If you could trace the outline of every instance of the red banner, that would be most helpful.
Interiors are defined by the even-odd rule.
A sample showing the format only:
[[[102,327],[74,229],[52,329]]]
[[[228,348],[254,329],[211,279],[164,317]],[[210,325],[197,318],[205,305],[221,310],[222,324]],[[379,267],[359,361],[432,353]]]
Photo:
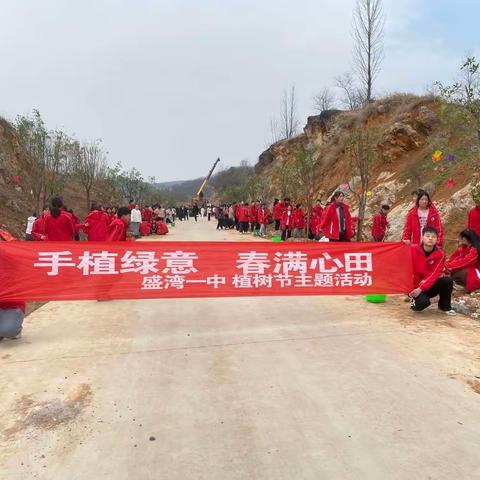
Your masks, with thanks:
[[[213,242],[22,242],[0,242],[0,300],[48,301],[57,300],[134,299],[196,297],[216,297],[286,295],[351,295],[373,293],[395,294],[409,292],[412,288],[412,270],[409,247],[401,243],[295,243],[245,242],[240,243]]]

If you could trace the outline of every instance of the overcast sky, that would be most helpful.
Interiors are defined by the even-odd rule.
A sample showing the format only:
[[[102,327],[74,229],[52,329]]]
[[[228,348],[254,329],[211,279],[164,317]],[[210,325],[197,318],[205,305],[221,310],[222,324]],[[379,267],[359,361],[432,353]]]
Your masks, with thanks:
[[[137,166],[145,176],[154,176],[160,181],[195,178],[206,174],[218,155],[224,165],[237,165],[243,158],[255,162],[269,139],[270,117],[278,115],[282,90],[293,82],[297,87],[301,124],[313,113],[312,96],[323,87],[331,85],[335,76],[350,69],[352,48],[350,30],[354,0],[107,0],[0,0],[0,114],[10,119],[38,108],[51,128],[60,127],[82,139],[102,138],[112,162],[121,161],[125,167]],[[386,58],[377,86],[377,93],[401,91],[421,92],[436,79],[452,79],[463,54],[479,52],[478,20],[480,16],[480,0],[383,0],[387,23],[385,32]]]

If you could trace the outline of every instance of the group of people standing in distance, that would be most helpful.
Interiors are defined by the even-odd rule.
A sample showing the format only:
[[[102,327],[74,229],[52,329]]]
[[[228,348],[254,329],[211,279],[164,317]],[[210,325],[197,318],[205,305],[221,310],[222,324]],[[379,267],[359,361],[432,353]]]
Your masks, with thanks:
[[[51,200],[51,205],[44,207],[42,214],[37,217],[35,213],[27,219],[25,239],[32,241],[80,241],[80,231],[85,235],[87,241],[124,241],[130,238],[137,238],[151,234],[164,235],[169,232],[168,225],[174,223],[176,219],[183,221],[189,219],[189,211],[187,207],[165,208],[158,204],[140,206],[131,200],[126,207],[109,207],[105,208],[98,204],[93,203],[90,211],[82,223],[73,211],[66,208],[61,197],[56,197]]]
[[[439,295],[439,309],[451,315],[455,314],[451,307],[451,299],[454,282],[464,287],[467,293],[480,289],[480,199],[475,199],[476,205],[469,211],[465,230],[459,233],[458,247],[448,258],[443,250],[444,234],[441,216],[427,191],[421,189],[412,192],[413,204],[405,219],[401,240],[411,246],[415,288],[409,294],[412,310],[421,311],[430,306],[430,299]],[[324,207],[319,199],[308,213],[303,210],[302,204],[298,203],[294,206],[289,198],[274,200],[271,213],[265,204],[257,201],[250,204],[244,202],[220,207],[217,228],[235,228],[242,234],[249,232],[264,236],[268,225],[273,224],[274,231],[280,233],[283,241],[291,237],[297,238],[304,237],[314,240],[336,242],[349,242],[355,238],[358,218],[351,215],[349,206],[345,202],[345,194],[341,191],[337,191],[333,195],[329,203]],[[373,219],[370,232],[370,240],[374,242],[384,242],[388,237],[390,205],[382,204]]]

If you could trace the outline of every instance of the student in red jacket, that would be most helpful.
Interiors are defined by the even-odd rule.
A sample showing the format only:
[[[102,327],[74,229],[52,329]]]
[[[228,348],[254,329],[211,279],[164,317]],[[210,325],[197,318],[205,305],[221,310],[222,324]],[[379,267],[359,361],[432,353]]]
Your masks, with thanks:
[[[374,242],[383,242],[385,238],[389,224],[387,218],[390,209],[389,205],[383,204],[380,210],[374,217],[371,229],[371,234]]]
[[[319,227],[321,220],[321,215],[318,215],[316,210],[313,208],[311,212],[310,218],[309,221],[309,233],[308,238],[311,239],[316,239],[318,240]]]
[[[257,215],[257,221],[260,227],[259,235],[264,236],[266,235],[266,228],[269,222],[269,216],[270,214],[268,209],[264,203],[262,203],[261,208],[258,210]]]
[[[47,241],[73,241],[75,230],[71,214],[63,210],[63,202],[58,196],[52,199],[50,210],[45,219],[45,233]]]
[[[316,203],[312,208],[312,212],[314,212],[317,217],[321,218],[324,210],[320,199],[317,199]]]
[[[129,227],[130,215],[130,209],[127,207],[119,207],[117,213],[117,218],[109,225],[108,230],[108,241],[127,241],[127,231]]]
[[[295,227],[293,233],[293,237],[295,238],[299,238],[303,236],[304,231],[306,227],[306,223],[305,214],[302,208],[302,204],[297,204],[295,210],[293,211],[294,217],[294,221]]]
[[[295,218],[292,210],[292,206],[288,203],[286,210],[283,212],[280,224],[281,232],[281,240],[284,241],[291,237],[292,230],[295,228]]]
[[[284,204],[277,199],[275,199],[273,205],[273,212],[272,216],[275,223],[275,231],[278,231],[280,228],[280,223],[285,207],[284,209]]]
[[[324,211],[320,227],[326,237],[331,241],[350,241],[353,236],[352,221],[348,205],[344,203],[344,193],[341,191],[336,191],[333,196],[331,203]]]
[[[480,240],[476,233],[472,230],[465,230],[460,233],[459,238],[460,247],[452,254],[445,266],[445,271],[450,274],[454,282],[466,288],[467,292],[471,292],[480,289]]]
[[[440,247],[443,243],[443,229],[439,213],[434,205],[431,201],[429,194],[425,191],[419,189],[416,204],[409,212],[407,216],[403,231],[402,238],[403,241],[408,244],[420,244],[422,237],[421,233],[426,226],[433,227],[438,231],[438,244]]]
[[[241,234],[247,233],[249,228],[249,208],[248,203],[245,203],[240,205],[238,211],[238,219],[240,226],[239,230]]]
[[[107,241],[108,237],[108,228],[111,221],[108,213],[100,209],[97,205],[93,204],[90,212],[85,219],[84,226],[83,228],[87,236],[88,241]]]
[[[38,217],[35,221],[32,227],[32,235],[35,241],[42,241],[46,239],[45,224],[46,217],[49,213],[49,207],[45,205],[42,216]]]
[[[467,224],[467,228],[474,231],[480,238],[480,200],[479,198],[478,203],[478,204],[469,211]]]
[[[438,308],[442,311],[449,315],[455,315],[456,313],[451,306],[451,297],[453,289],[453,282],[452,278],[443,275],[445,264],[445,255],[441,249],[437,246],[438,240],[438,232],[435,227],[428,226],[423,229],[423,233],[421,243],[416,245],[412,245],[411,250],[414,280],[414,288],[409,295],[411,298],[411,308],[415,311],[421,311],[427,308],[431,304],[430,299],[438,295],[439,297]]]

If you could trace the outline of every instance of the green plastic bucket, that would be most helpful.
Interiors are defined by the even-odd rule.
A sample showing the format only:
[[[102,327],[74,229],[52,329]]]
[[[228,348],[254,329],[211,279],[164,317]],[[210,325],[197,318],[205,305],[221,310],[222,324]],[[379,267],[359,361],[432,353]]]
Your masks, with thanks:
[[[272,238],[272,241],[276,243],[280,243],[281,241],[281,237],[276,236]]]
[[[385,303],[386,299],[387,296],[384,294],[369,294],[365,296],[367,302],[372,303]]]

